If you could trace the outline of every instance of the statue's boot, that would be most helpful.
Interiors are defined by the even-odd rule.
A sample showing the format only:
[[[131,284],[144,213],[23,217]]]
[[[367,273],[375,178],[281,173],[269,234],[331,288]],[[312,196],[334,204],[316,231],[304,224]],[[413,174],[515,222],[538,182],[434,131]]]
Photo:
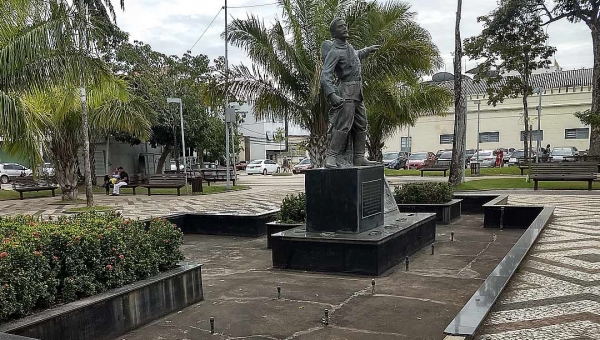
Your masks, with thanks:
[[[353,149],[353,162],[354,166],[369,166],[376,165],[377,162],[367,160],[365,157],[366,137],[366,132],[354,132]]]
[[[346,132],[334,130],[331,135],[331,138],[325,161],[325,168],[338,168],[339,166],[337,163],[337,157],[341,151],[344,147],[347,141],[347,137],[348,133]]]

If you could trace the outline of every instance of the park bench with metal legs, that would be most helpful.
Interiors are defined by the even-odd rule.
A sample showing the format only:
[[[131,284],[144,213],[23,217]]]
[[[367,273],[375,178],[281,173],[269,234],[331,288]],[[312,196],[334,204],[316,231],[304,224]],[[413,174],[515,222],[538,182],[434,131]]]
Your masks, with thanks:
[[[419,169],[421,178],[422,177],[424,177],[424,172],[429,171],[439,171],[444,173],[444,178],[446,175],[447,171],[449,171],[449,167],[427,167]]]
[[[59,188],[52,183],[41,181],[37,181],[32,178],[19,178],[12,181],[12,186],[14,191],[19,192],[20,198],[22,200],[24,199],[23,192],[43,191],[52,191],[52,197],[55,197],[55,190]]]
[[[227,169],[201,169],[200,171],[203,180],[207,182],[209,186],[211,182],[227,181]],[[232,167],[229,170],[230,175],[230,179],[235,187],[236,177],[234,175],[234,171]]]
[[[136,195],[136,188],[140,186],[142,183],[142,179],[140,174],[129,175],[129,180],[127,185],[123,186],[120,187],[120,191],[122,189],[132,188],[133,192],[133,195]],[[105,187],[106,189],[106,193],[108,196],[110,187],[114,187],[114,184],[110,183]]]
[[[185,174],[155,174],[149,176],[147,184],[142,184],[141,186],[147,189],[148,196],[151,196],[151,188],[172,188],[177,189],[177,196],[180,196],[180,189],[185,186],[186,182],[186,178]]]
[[[588,190],[592,190],[592,183],[597,178],[598,164],[589,162],[567,162],[563,163],[531,163],[531,173],[530,177],[534,182],[534,190],[538,190],[538,181],[584,181],[588,182]]]

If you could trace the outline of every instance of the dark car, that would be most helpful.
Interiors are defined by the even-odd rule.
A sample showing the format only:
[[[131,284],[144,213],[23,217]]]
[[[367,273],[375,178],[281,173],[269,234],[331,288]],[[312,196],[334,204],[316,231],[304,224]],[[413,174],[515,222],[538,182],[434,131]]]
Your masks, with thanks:
[[[550,154],[550,158],[552,162],[564,162],[575,161],[579,153],[576,147],[555,147],[557,148],[553,148]]]
[[[404,169],[408,160],[408,157],[404,156],[399,156],[394,160],[386,165],[387,168],[397,170]]]
[[[448,152],[444,152],[438,156],[435,163],[435,167],[440,167],[444,168],[445,167],[450,167],[451,162],[452,160],[452,156],[453,152],[451,151],[446,151]]]
[[[298,174],[306,172],[308,170],[312,169],[312,164],[309,158],[306,158],[301,161],[301,162],[297,164],[293,167],[292,171],[294,174]]]
[[[453,150],[451,149],[441,149],[443,150],[438,150],[435,155],[435,159],[438,159],[443,153],[448,152]]]
[[[236,170],[245,170],[247,165],[247,161],[240,161],[240,162],[236,164]]]

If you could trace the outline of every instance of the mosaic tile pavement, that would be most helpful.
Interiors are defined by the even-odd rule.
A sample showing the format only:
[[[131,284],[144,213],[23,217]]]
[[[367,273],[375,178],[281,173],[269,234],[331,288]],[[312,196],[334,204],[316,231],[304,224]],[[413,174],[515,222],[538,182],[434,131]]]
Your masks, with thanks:
[[[136,195],[126,194],[117,197],[95,194],[94,199],[97,205],[117,207],[124,217],[142,219],[159,216],[165,216],[183,213],[201,213],[247,215],[259,214],[274,210],[279,209],[282,199],[288,194],[303,191],[303,187],[294,185],[279,187],[259,186],[250,189],[217,194],[192,196],[156,195],[148,196],[143,192]],[[61,215],[67,206],[60,204],[60,198],[38,198],[19,200],[0,201],[0,214],[7,215],[28,214],[45,217]],[[79,198],[85,198],[83,194]]]
[[[509,200],[510,204],[552,205],[556,207],[554,215],[549,224],[536,243],[492,311],[485,321],[476,340],[511,340],[515,339],[540,340],[568,340],[600,339],[600,196],[526,196],[510,196]]]

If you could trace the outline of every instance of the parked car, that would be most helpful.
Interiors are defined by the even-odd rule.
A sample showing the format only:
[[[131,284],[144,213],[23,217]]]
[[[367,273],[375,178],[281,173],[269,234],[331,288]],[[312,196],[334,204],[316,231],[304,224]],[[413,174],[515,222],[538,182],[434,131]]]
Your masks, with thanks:
[[[408,160],[408,158],[409,157],[405,156],[405,153],[401,153],[401,156],[399,156],[393,161],[389,163],[386,167],[390,169],[394,169],[397,170],[404,169]]]
[[[451,162],[452,160],[452,156],[453,152],[451,151],[446,151],[437,157],[435,164],[436,167],[450,167]]]
[[[475,149],[468,149],[465,151],[466,157],[467,162],[468,164],[468,160],[478,151]]]
[[[55,175],[55,170],[54,166],[50,163],[44,163],[44,164],[41,170],[42,171],[42,175],[46,176],[50,176],[50,177]]]
[[[574,147],[556,147],[554,148],[553,148],[550,154],[550,158],[551,162],[564,162],[575,161],[577,156],[579,155],[579,151]]]
[[[511,154],[508,161],[508,166],[512,166],[520,164],[524,162],[524,149],[520,149],[518,150],[514,150]],[[534,157],[535,153],[533,149],[531,149],[530,152],[530,157]]]
[[[405,169],[420,169],[424,167],[433,165],[435,162],[435,155],[431,152],[417,152],[411,154],[408,159],[407,166],[406,164]]]
[[[481,168],[484,168],[495,167],[496,156],[494,154],[494,150],[481,150],[478,152],[474,153],[474,154],[470,159],[470,164],[478,163],[479,162]]]
[[[236,164],[236,170],[245,170],[247,165],[247,161],[241,161]]]
[[[11,179],[19,177],[28,176],[32,175],[32,170],[22,165],[15,163],[4,163],[0,165],[0,183],[4,184],[8,183]]]
[[[298,174],[303,173],[313,168],[311,161],[309,158],[305,158],[293,167],[292,171],[294,174]]]
[[[382,155],[383,156],[382,159],[383,165],[386,166],[398,158],[399,152],[395,151],[393,152],[387,152]]]
[[[453,150],[451,149],[440,149],[442,150],[438,150],[435,155],[435,159],[438,159],[444,152],[448,152]]]
[[[280,172],[281,168],[275,161],[266,159],[262,159],[260,160],[256,160],[252,161],[248,164],[246,168],[246,172],[248,175],[257,174],[261,174],[265,175],[269,174],[278,173]]]

